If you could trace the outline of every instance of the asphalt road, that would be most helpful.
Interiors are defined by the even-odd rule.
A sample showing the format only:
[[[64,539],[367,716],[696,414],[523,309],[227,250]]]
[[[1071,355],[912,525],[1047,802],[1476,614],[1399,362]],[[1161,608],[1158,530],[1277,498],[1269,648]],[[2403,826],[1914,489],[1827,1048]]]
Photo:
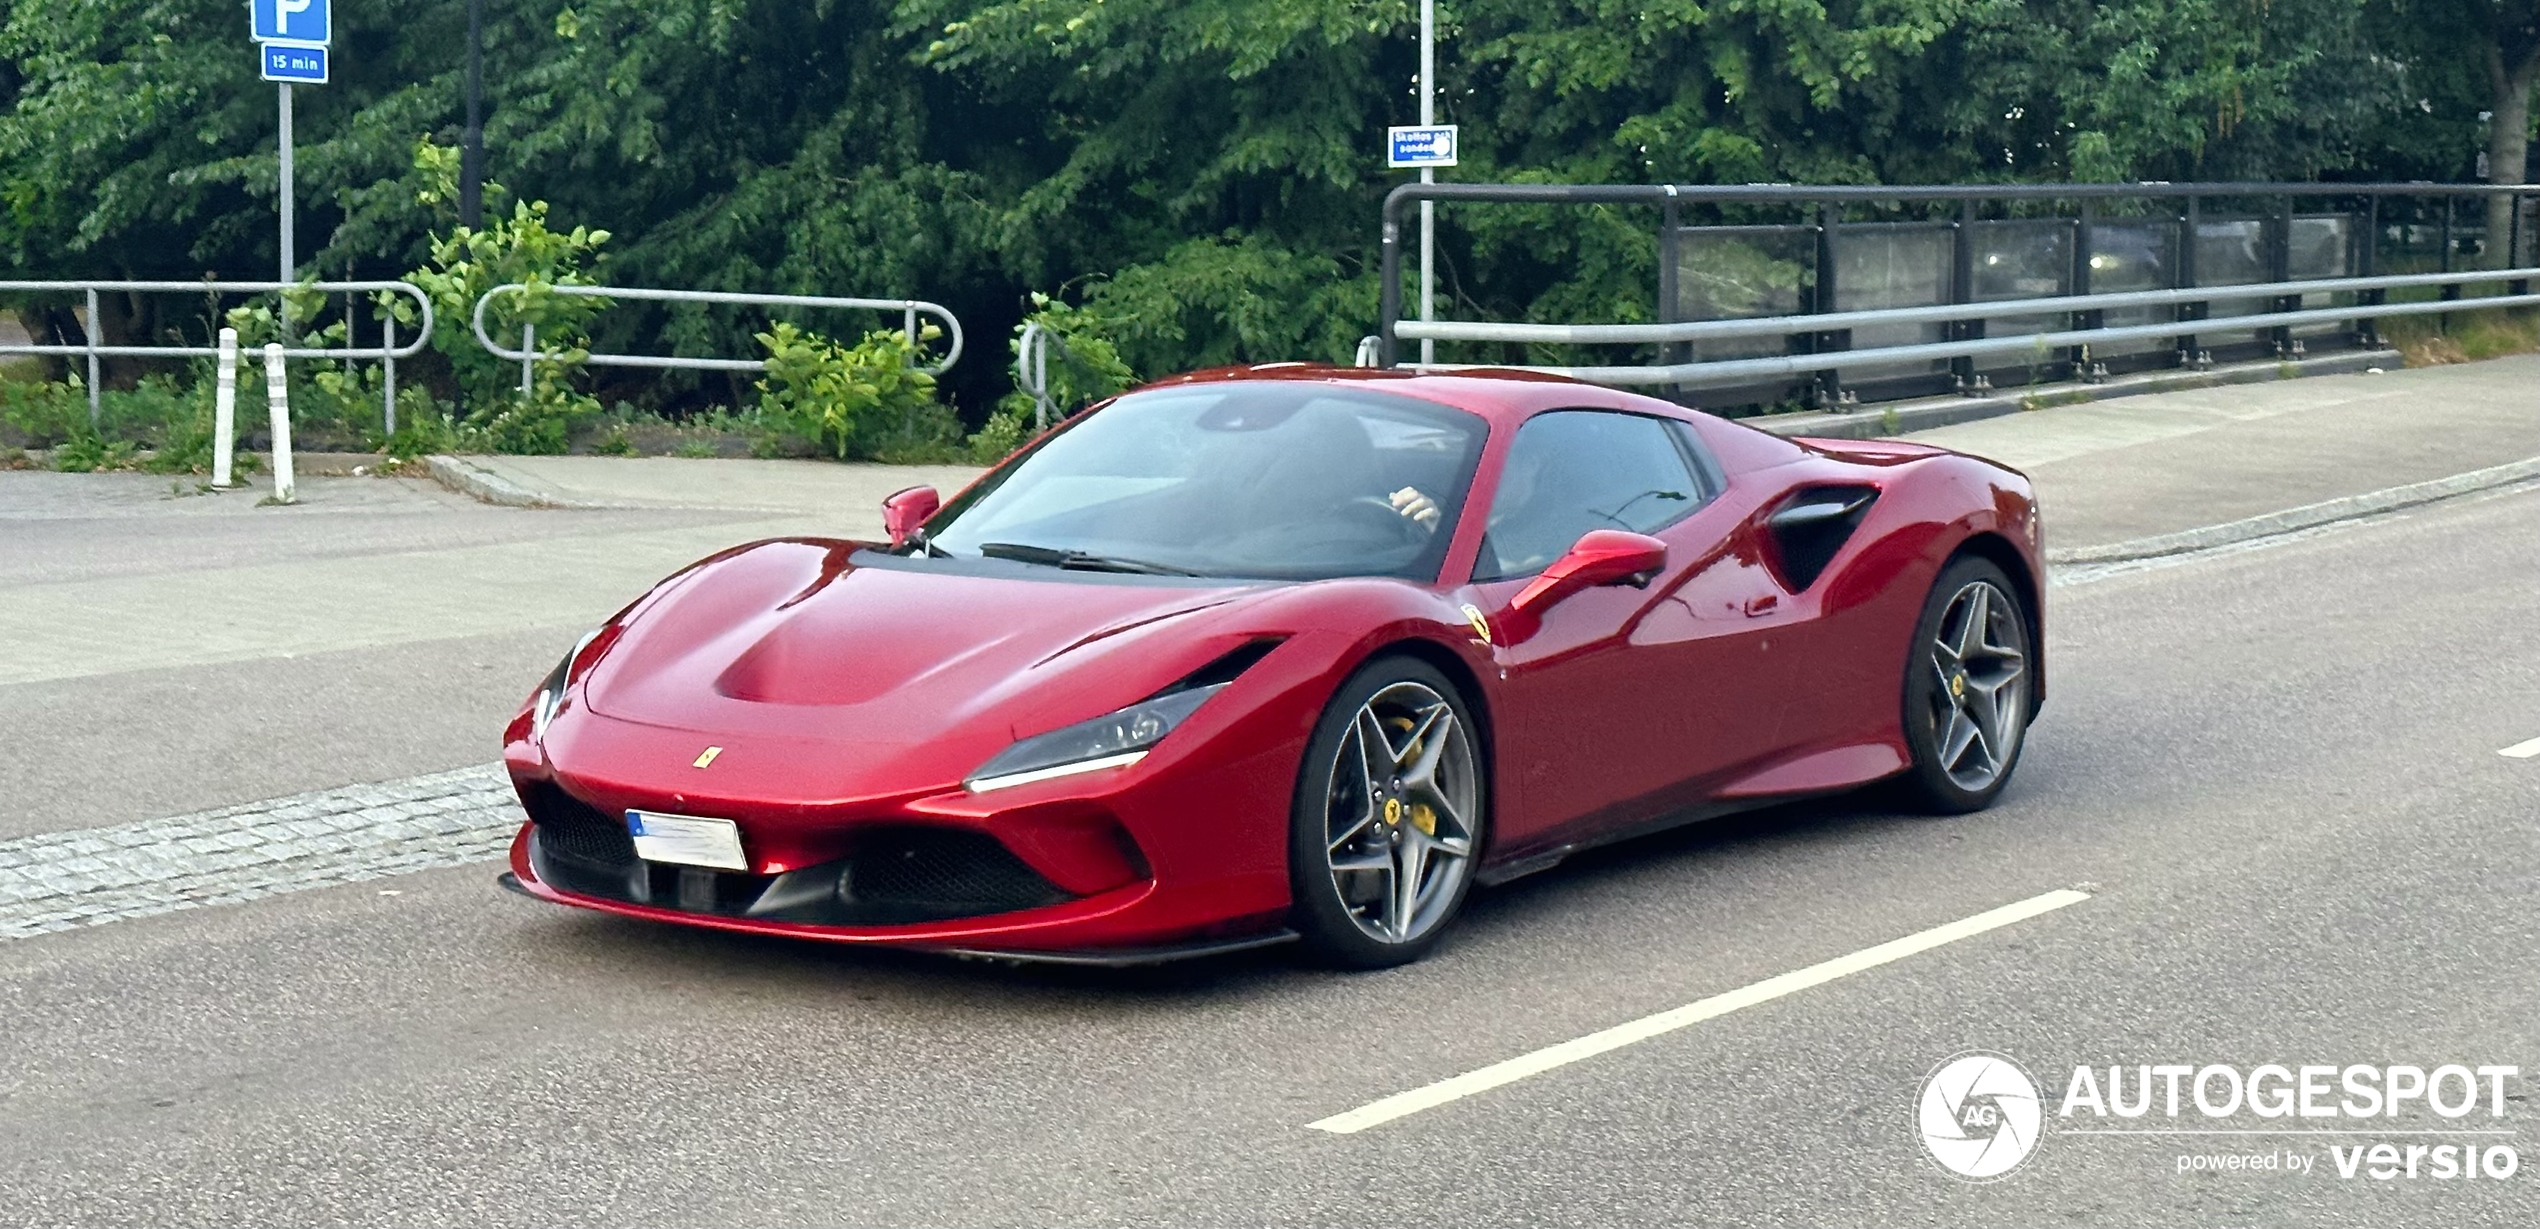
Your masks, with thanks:
[[[257,507],[255,489],[207,496],[163,476],[0,473],[0,816],[0,839],[124,822],[486,762],[498,757],[500,725],[574,638],[670,571],[713,550],[758,536],[827,529],[816,517],[687,510],[531,511],[484,506],[422,481],[315,477],[300,482],[300,507]]]
[[[1786,808],[1623,845],[1474,898],[1459,936],[1426,964],[1355,977],[1301,969],[1274,953],[1130,974],[1028,970],[720,936],[559,911],[495,892],[489,866],[459,867],[0,943],[0,1224],[1273,1224],[2528,1225],[2539,1219],[2540,917],[2532,910],[2540,762],[2496,753],[2540,734],[2540,491],[2524,488],[2058,588],[2048,603],[2052,693],[2014,785],[1992,812],[1944,821],[1898,815],[1868,797]],[[573,629],[384,641],[258,671],[216,661],[0,687],[14,783],[0,821],[40,832],[491,758],[491,726]],[[2511,1180],[2381,1182],[2329,1170],[2329,1141],[2078,1136],[2057,1120],[2026,1167],[1989,1186],[1949,1178],[1924,1153],[1913,1110],[1926,1072],[1970,1047],[2016,1056],[2054,1098],[2075,1064],[2517,1063],[2504,1118],[2391,1125],[2512,1129],[2524,1166]],[[1393,1094],[2059,888],[2091,899],[1346,1136],[1307,1125]],[[110,759],[65,724],[145,719],[161,703],[185,725],[261,729],[277,677],[295,694],[268,767],[205,775],[233,755],[166,730]],[[2320,1156],[2316,1173],[2177,1174],[2181,1155],[2286,1146]],[[542,534],[602,533],[603,514],[486,514]],[[28,768],[27,746],[83,762]]]

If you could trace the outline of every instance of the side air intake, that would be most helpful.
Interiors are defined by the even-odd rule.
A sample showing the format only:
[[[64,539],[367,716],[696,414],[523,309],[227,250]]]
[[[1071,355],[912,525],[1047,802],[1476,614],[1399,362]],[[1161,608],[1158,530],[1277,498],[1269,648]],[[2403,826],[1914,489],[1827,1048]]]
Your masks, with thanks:
[[[1794,592],[1808,589],[1858,527],[1879,495],[1876,487],[1833,485],[1803,488],[1786,498],[1766,520],[1777,551],[1783,578]]]

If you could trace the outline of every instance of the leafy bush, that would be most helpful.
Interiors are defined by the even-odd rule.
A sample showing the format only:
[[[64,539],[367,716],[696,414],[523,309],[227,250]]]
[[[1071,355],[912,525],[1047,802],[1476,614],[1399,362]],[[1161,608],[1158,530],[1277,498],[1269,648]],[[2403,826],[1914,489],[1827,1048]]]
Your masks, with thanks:
[[[600,413],[597,401],[571,387],[585,357],[589,321],[610,305],[606,299],[555,294],[554,287],[599,285],[589,268],[600,263],[610,232],[579,226],[565,232],[550,228],[545,201],[523,201],[481,231],[462,226],[431,237],[428,262],[404,277],[430,298],[436,318],[432,347],[447,359],[465,411],[456,426],[464,442],[501,452],[562,453],[573,428]],[[470,323],[477,300],[497,285],[522,283],[527,289],[488,306],[487,334],[512,345],[528,325],[542,360],[534,364],[529,390],[521,391],[517,366],[483,350]],[[455,185],[438,182],[455,174],[455,161],[427,141],[418,143],[414,166],[434,182],[427,195],[455,195]],[[419,325],[413,303],[402,295],[382,292],[378,302],[406,328]]]
[[[399,393],[398,429],[383,442],[383,449],[392,460],[404,461],[427,455],[458,450],[461,444],[460,431],[443,407],[423,388],[400,388]]]
[[[1031,297],[1033,311],[1025,317],[1024,325],[1037,324],[1053,341],[1047,375],[1052,421],[1062,419],[1086,405],[1122,392],[1138,381],[1111,336],[1118,324],[1089,308],[1067,304],[1035,291]],[[1020,386],[999,400],[986,424],[967,442],[972,461],[989,466],[1003,459],[1040,429],[1036,400]],[[1023,327],[1019,324],[1009,344],[1009,354],[1020,361]]]
[[[0,423],[25,444],[54,449],[54,467],[70,473],[139,467],[162,473],[196,472],[210,467],[213,409],[209,383],[154,373],[129,390],[107,389],[101,396],[97,421],[91,423],[85,387],[76,382],[0,384]],[[148,462],[137,461],[139,450],[156,449]]]
[[[762,395],[756,420],[772,445],[791,435],[841,459],[874,459],[892,463],[922,463],[958,458],[961,428],[952,412],[937,399],[935,377],[917,368],[918,346],[941,335],[939,329],[926,325],[915,343],[901,330],[868,331],[854,347],[780,321],[768,332],[755,335],[766,352],[767,373],[755,386]]]
[[[85,390],[74,382],[0,382],[0,423],[24,446],[43,448],[56,446],[90,430]]]

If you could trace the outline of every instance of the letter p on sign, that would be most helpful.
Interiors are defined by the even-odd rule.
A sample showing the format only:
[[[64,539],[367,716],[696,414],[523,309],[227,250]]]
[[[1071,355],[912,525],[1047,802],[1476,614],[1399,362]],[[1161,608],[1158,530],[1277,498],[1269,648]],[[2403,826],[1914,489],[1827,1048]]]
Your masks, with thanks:
[[[251,33],[254,41],[314,47],[331,44],[331,0],[251,0]]]

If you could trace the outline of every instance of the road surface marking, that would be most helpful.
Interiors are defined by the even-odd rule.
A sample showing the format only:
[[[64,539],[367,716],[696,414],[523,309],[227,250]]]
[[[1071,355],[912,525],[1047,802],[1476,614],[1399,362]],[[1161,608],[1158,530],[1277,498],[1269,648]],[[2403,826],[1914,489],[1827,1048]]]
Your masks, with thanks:
[[[2536,738],[2501,749],[2498,753],[2503,756],[2520,759],[2540,757],[2540,738]]]
[[[1308,1124],[1313,1129],[1339,1134],[1354,1133],[1749,1007],[1766,1002],[2090,899],[2089,893],[2066,889],[2047,893],[1923,931],[1465,1073]]]
[[[500,857],[521,821],[520,807],[499,763],[379,783],[337,788],[175,817],[0,841],[0,941],[215,904],[236,903],[279,894]]]

